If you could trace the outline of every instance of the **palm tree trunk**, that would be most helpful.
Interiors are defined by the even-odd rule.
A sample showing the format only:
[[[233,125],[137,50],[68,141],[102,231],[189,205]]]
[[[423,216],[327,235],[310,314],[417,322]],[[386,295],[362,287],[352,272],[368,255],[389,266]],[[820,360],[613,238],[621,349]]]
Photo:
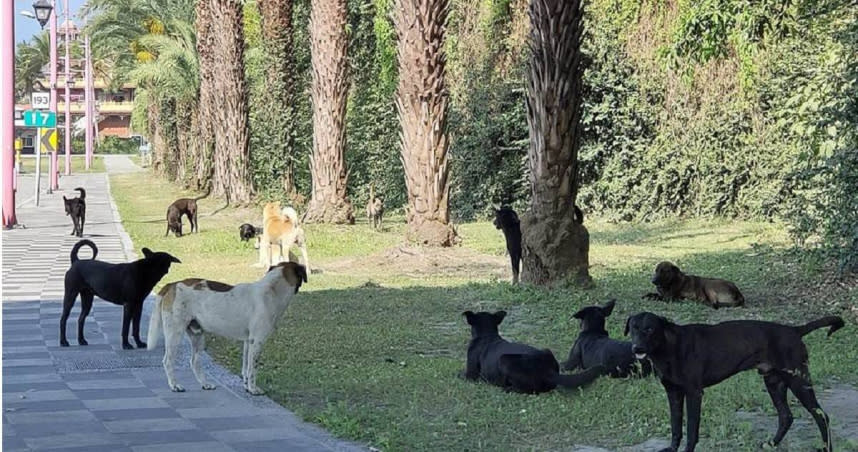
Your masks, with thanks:
[[[229,202],[248,203],[253,195],[253,190],[249,167],[249,141],[247,89],[244,73],[244,41],[242,0],[211,0],[211,30],[214,43],[214,92],[210,94],[214,98],[215,112],[214,174],[212,190],[213,194],[226,197]]]
[[[345,142],[345,121],[348,89],[347,70],[347,38],[346,34],[347,14],[346,0],[311,0],[310,32],[312,76],[313,128],[313,152],[310,159],[312,178],[312,193],[306,216],[307,221],[354,224],[353,208],[346,195],[348,175],[344,158]]]
[[[284,191],[291,196],[297,194],[294,182],[295,141],[292,132],[294,120],[294,62],[293,55],[292,0],[259,0],[259,6],[261,17],[262,34],[267,56],[266,62],[267,88],[276,104],[275,108],[270,109],[273,130],[277,132],[273,140],[282,148],[283,168],[282,180]]]
[[[546,286],[561,282],[590,283],[588,270],[589,234],[574,212],[579,179],[577,159],[581,132],[581,45],[583,7],[580,0],[532,0],[530,14],[532,27],[530,38],[531,56],[527,73],[527,108],[530,144],[528,153],[532,194],[530,208],[522,219],[523,281]]]
[[[193,159],[195,167],[194,184],[196,189],[204,189],[210,186],[213,173],[214,119],[215,109],[213,105],[214,99],[214,74],[215,70],[214,45],[212,30],[212,5],[211,0],[196,0],[196,18],[195,23],[197,38],[196,44],[198,56],[200,77],[199,98],[197,111],[192,121],[194,128],[194,155]]]
[[[456,232],[449,220],[449,173],[447,121],[448,94],[445,82],[446,69],[445,65],[446,59],[443,48],[448,7],[448,0],[397,0],[394,10],[394,20],[398,39],[397,56],[400,70],[396,103],[401,125],[400,141],[402,162],[405,174],[409,207],[407,212],[408,238],[422,244],[440,246],[450,246],[458,240]]]

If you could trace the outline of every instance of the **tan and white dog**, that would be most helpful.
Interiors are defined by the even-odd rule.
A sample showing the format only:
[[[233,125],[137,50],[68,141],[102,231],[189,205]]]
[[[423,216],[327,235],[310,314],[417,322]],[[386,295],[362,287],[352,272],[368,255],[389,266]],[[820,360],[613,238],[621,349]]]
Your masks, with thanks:
[[[310,268],[306,247],[306,241],[304,231],[300,225],[296,210],[290,207],[280,209],[280,201],[267,203],[263,210],[263,231],[258,241],[259,255],[259,262],[255,265],[265,268],[272,266],[284,261],[290,261],[290,249],[294,246],[298,246],[302,254],[303,264],[309,274]]]
[[[163,363],[169,387],[177,393],[185,390],[174,379],[174,363],[183,332],[187,333],[192,346],[191,367],[196,378],[204,390],[216,389],[214,385],[207,382],[199,357],[205,347],[205,332],[220,336],[244,341],[242,369],[242,377],[245,389],[255,395],[264,393],[256,384],[255,365],[263,344],[274,329],[278,321],[303,282],[307,282],[307,273],[304,267],[295,263],[285,262],[271,268],[260,281],[232,286],[227,284],[195,278],[170,283],[160,290],[149,324],[148,349],[153,350],[156,346],[163,326],[165,341],[165,352]]]

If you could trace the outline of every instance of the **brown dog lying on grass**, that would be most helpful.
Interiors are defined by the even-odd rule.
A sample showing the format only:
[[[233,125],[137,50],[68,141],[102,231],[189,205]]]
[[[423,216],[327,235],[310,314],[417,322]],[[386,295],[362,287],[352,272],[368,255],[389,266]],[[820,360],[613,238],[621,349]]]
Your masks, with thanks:
[[[744,302],[744,297],[735,284],[726,280],[714,278],[708,278],[692,275],[687,275],[671,262],[665,261],[658,264],[651,282],[656,286],[658,293],[645,294],[642,298],[662,300],[673,300],[688,299],[698,301],[713,308],[742,306]]]

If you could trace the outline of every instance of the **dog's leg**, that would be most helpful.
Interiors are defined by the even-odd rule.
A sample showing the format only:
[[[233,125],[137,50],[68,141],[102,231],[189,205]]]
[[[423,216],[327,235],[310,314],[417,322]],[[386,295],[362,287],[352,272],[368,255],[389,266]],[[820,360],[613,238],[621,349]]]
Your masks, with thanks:
[[[685,395],[682,389],[663,380],[662,383],[666,389],[670,410],[671,432],[671,444],[669,448],[666,448],[659,452],[674,452],[678,450],[682,437],[683,408]]]
[[[201,329],[194,333],[190,328],[186,330],[191,343],[192,349],[190,362],[192,370],[203,390],[212,390],[216,389],[216,386],[207,382],[206,375],[202,368],[200,360],[200,356],[205,349],[205,337]]]
[[[123,303],[123,315],[121,336],[122,346],[123,349],[130,350],[134,348],[128,340],[130,324],[132,319],[134,315],[134,309],[129,302]]]
[[[247,382],[248,372],[248,368],[247,364],[249,355],[249,339],[243,341],[242,366],[241,374],[242,378],[242,382],[246,388]]]
[[[699,439],[699,429],[701,414],[703,392],[701,390],[697,392],[686,392],[685,395],[687,411],[687,424],[686,428],[687,432],[687,437],[685,451],[688,452],[693,452]]]
[[[774,371],[763,375],[765,385],[778,414],[778,427],[775,435],[773,439],[764,445],[774,447],[778,445],[782,440],[793,422],[793,416],[787,402],[787,385],[783,378]]]
[[[83,237],[83,233],[85,221],[85,211],[81,211],[79,219],[78,228],[78,233],[79,231],[78,237]]]
[[[181,329],[176,327],[173,317],[174,316],[165,311],[162,314],[164,321],[165,355],[164,353],[163,365],[170,389],[174,392],[184,392],[184,388],[180,385],[176,383],[174,373],[174,364],[178,348],[181,342]]]
[[[519,272],[520,256],[511,253],[510,255],[512,271],[513,275],[513,281],[512,281],[514,285],[518,284],[519,280]]]
[[[252,337],[249,339],[247,363],[248,371],[247,383],[245,385],[246,390],[253,395],[260,395],[264,394],[264,391],[256,385],[256,365],[259,354],[260,354],[263,341],[257,338]]]
[[[804,368],[798,369],[795,374],[789,376],[789,388],[804,407],[813,417],[820,431],[824,445],[823,452],[833,452],[833,447],[829,419],[828,415],[824,412],[817,400],[809,378],[809,371],[805,365]]]
[[[140,326],[143,308],[145,299],[134,305],[135,307],[132,319],[132,334],[138,349],[143,349],[147,348],[147,344],[140,339]]]
[[[169,219],[168,217],[167,228],[164,237],[167,237],[171,231],[170,225],[169,223]]]
[[[65,290],[63,305],[63,310],[60,321],[60,346],[68,348],[69,344],[66,338],[66,324],[72,308],[76,300],[78,293],[76,289],[69,287],[70,285],[67,280]]]
[[[84,346],[89,344],[85,339],[84,334],[84,327],[86,318],[91,311],[94,295],[92,292],[86,291],[82,291],[80,294],[82,306],[78,321],[78,344]]]
[[[300,248],[302,255],[303,260],[303,264],[307,273],[311,273],[311,271],[305,244],[303,242],[300,244]]]

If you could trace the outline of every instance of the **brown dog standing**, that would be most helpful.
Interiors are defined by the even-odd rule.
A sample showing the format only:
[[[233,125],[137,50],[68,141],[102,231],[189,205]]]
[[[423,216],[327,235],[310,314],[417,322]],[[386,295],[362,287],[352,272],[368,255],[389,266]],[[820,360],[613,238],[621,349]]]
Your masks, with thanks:
[[[173,202],[168,208],[166,220],[167,220],[167,228],[165,238],[172,230],[175,234],[177,238],[182,236],[182,216],[186,215],[189,220],[191,232],[199,232],[198,227],[198,210],[197,201],[205,198],[211,193],[211,187],[209,187],[205,194],[199,197],[193,198],[181,198]]]
[[[735,307],[744,305],[744,297],[734,283],[726,280],[714,278],[706,278],[693,275],[687,275],[671,262],[664,261],[658,264],[651,282],[656,286],[658,293],[645,294],[643,298],[663,300],[674,300],[687,299],[699,301],[706,305],[716,309],[720,307]]]

